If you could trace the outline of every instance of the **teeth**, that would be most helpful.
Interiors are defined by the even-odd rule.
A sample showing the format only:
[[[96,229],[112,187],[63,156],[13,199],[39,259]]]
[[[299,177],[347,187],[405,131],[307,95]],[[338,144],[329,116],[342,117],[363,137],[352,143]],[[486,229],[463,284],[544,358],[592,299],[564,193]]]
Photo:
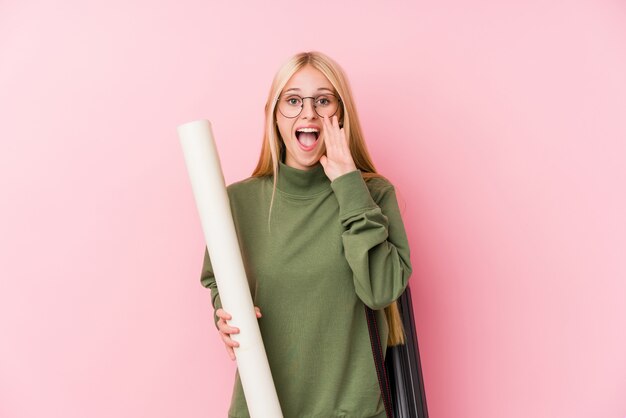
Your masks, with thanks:
[[[319,132],[319,130],[315,128],[301,128],[296,131],[298,132]]]

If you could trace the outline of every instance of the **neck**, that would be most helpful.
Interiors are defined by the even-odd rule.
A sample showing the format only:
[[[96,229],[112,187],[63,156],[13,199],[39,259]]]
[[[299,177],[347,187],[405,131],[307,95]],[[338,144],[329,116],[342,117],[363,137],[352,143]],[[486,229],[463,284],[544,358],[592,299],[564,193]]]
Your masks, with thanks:
[[[303,170],[289,166],[282,162],[279,162],[277,184],[278,189],[289,194],[301,196],[306,196],[316,194],[325,190],[330,189],[330,180],[326,175],[323,168],[319,162],[315,165],[306,170]]]

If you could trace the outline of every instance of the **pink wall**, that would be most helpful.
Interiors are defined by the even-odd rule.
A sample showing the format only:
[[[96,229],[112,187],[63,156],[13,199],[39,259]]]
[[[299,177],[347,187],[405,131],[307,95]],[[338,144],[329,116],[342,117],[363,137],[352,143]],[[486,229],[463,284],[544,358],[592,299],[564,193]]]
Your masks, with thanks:
[[[230,361],[213,326],[209,292],[199,284],[203,239],[175,126],[199,118],[211,118],[228,183],[248,176],[259,154],[264,101],[274,72],[289,55],[302,50],[321,49],[342,64],[350,77],[364,129],[377,165],[399,188],[416,268],[411,283],[431,418],[620,417],[626,416],[626,194],[626,6],[621,1],[525,2],[480,1],[396,2],[353,1],[297,3],[169,1],[5,1],[0,2],[0,214],[0,416],[10,418],[61,417],[223,417],[228,406],[235,364]]]

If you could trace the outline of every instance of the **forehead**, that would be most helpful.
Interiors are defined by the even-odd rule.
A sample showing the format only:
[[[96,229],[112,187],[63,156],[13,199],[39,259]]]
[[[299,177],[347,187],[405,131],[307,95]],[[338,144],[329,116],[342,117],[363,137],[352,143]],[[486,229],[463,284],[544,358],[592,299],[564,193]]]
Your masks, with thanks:
[[[295,72],[286,84],[283,90],[285,93],[288,90],[295,92],[311,93],[319,91],[323,91],[330,90],[332,93],[334,90],[333,86],[323,73],[311,66],[307,65]]]

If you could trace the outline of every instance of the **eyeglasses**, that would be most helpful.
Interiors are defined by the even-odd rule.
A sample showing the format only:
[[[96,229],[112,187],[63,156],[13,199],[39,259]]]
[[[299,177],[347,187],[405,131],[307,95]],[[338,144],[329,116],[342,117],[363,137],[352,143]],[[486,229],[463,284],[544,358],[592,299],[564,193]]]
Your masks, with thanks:
[[[288,118],[295,118],[301,113],[304,103],[304,99],[313,99],[314,108],[316,113],[321,117],[332,117],[337,111],[341,100],[332,94],[325,94],[314,97],[301,97],[297,95],[290,94],[285,96],[280,96],[276,99],[278,102],[278,109],[282,115]]]

